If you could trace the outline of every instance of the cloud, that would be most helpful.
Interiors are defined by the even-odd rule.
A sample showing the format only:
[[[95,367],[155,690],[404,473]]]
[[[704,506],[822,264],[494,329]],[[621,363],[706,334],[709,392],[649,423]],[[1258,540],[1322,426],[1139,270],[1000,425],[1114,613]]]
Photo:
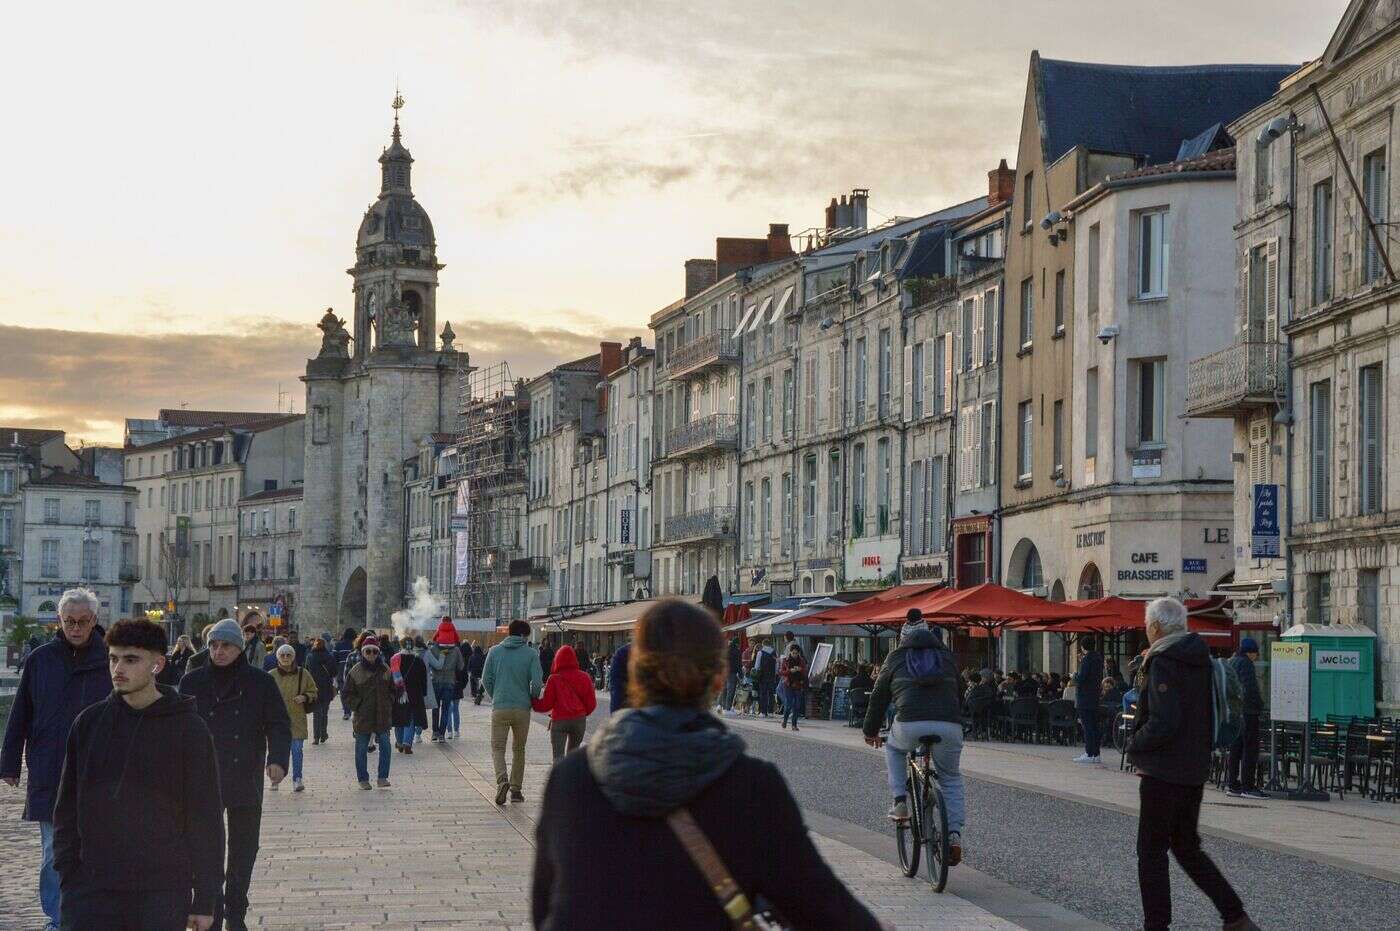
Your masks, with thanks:
[[[186,406],[197,409],[277,411],[279,390],[289,393],[293,410],[304,411],[304,390],[298,379],[319,347],[319,335],[313,326],[260,318],[245,320],[237,332],[134,335],[0,325],[0,345],[5,347],[5,364],[0,369],[0,426],[64,429],[70,443],[121,444],[124,418],[154,416],[159,409]],[[533,327],[513,322],[453,321],[458,347],[466,350],[472,363],[479,366],[507,360],[515,377],[534,377],[560,362],[597,352],[599,340],[614,339],[625,343],[629,334],[617,327],[597,326],[582,331],[563,327]]]

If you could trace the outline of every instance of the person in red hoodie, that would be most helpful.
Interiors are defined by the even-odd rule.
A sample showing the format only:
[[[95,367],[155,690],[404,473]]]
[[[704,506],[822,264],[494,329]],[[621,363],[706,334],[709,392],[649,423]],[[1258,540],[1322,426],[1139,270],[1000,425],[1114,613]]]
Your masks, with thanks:
[[[564,644],[554,655],[551,671],[540,697],[531,701],[534,711],[551,713],[550,729],[553,758],[557,762],[566,752],[578,748],[583,742],[587,717],[596,709],[597,700],[592,679],[580,669],[574,649]]]

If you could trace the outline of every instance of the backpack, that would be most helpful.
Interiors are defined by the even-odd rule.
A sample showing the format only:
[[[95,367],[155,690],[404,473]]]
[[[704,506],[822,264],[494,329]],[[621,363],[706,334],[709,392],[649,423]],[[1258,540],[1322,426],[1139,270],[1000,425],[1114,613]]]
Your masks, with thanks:
[[[775,653],[764,650],[759,653],[757,660],[758,670],[761,675],[767,678],[775,676],[777,663]]]
[[[1229,749],[1239,739],[1243,730],[1243,688],[1235,671],[1226,661],[1211,658],[1213,729],[1213,747],[1217,749]]]

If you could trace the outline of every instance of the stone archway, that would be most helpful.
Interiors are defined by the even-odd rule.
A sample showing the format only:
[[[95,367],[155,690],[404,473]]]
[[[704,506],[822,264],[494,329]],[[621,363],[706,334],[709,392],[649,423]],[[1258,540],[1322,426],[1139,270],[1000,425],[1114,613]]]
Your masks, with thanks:
[[[1103,597],[1104,593],[1102,578],[1099,570],[1095,563],[1091,562],[1084,567],[1081,573],[1078,586],[1077,597],[1083,600],[1089,600]]]
[[[1065,590],[1061,581],[1057,579],[1051,588],[1049,596],[1049,600],[1053,602],[1061,602],[1065,601]]]
[[[1033,590],[1044,586],[1044,581],[1040,557],[1034,544],[1027,538],[1022,538],[1013,549],[1008,565],[1007,582],[1008,587],[1025,590]]]
[[[365,629],[367,621],[367,577],[363,567],[357,567],[351,574],[345,585],[340,602],[338,627],[354,627],[357,631]]]

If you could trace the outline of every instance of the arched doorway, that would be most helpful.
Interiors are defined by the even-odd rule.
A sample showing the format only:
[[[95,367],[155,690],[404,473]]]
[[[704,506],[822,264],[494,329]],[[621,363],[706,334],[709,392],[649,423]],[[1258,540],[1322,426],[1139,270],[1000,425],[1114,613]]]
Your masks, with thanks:
[[[1084,600],[1101,598],[1104,594],[1102,578],[1099,570],[1095,564],[1091,562],[1085,566],[1081,573],[1078,585],[1078,598]]]
[[[361,630],[365,629],[367,618],[367,578],[363,568],[356,568],[349,577],[342,595],[339,613],[339,626],[351,626]]]
[[[823,588],[825,593],[829,594],[834,593],[836,589],[835,584],[835,576],[832,574],[827,574],[824,580],[824,584]]]
[[[1053,602],[1062,602],[1066,600],[1064,587],[1061,581],[1057,579],[1053,584],[1050,591],[1049,600]]]
[[[1007,582],[1009,587],[1025,590],[1033,590],[1043,587],[1044,581],[1040,557],[1034,544],[1029,539],[1023,538],[1014,547],[1008,567]]]

